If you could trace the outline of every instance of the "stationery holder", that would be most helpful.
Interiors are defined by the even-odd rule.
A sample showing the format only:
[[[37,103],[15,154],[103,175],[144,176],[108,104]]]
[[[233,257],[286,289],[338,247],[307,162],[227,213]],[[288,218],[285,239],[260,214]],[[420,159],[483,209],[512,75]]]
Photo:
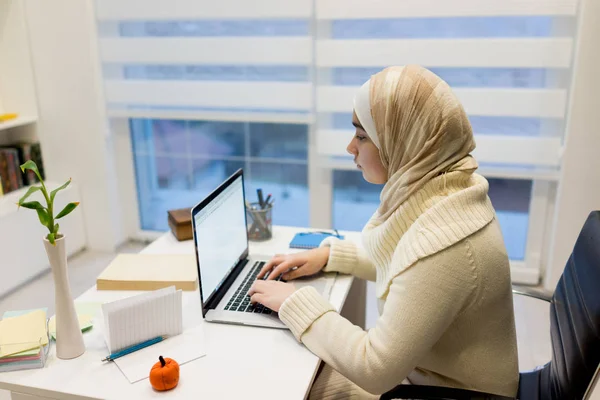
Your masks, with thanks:
[[[252,203],[246,206],[248,236],[249,240],[256,241],[265,241],[272,238],[272,203],[266,204],[262,209],[259,203]]]

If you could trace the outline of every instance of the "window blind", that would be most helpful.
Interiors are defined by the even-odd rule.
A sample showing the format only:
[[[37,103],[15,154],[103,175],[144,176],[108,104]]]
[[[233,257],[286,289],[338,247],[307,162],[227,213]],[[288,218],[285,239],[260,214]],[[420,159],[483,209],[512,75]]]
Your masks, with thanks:
[[[558,169],[560,161],[577,11],[577,1],[521,0],[504,1],[488,0],[457,0],[449,2],[444,0],[379,0],[367,2],[356,0],[316,0],[316,15],[318,26],[315,61],[319,78],[316,90],[317,130],[317,149],[325,157],[345,157],[345,148],[353,133],[350,123],[353,96],[357,88],[372,74],[389,65],[420,64],[431,69],[448,82],[462,102],[473,126],[477,144],[475,155],[482,165],[496,168],[508,174],[516,168],[534,177]]]
[[[166,2],[159,0],[96,1],[100,38],[100,54],[104,69],[104,86],[109,115],[136,116],[178,116],[222,120],[304,122],[310,119],[313,106],[312,84],[310,80],[310,69],[313,61],[309,19],[313,13],[311,0],[293,0],[284,3],[272,0],[246,1],[242,0],[204,1],[177,0]]]

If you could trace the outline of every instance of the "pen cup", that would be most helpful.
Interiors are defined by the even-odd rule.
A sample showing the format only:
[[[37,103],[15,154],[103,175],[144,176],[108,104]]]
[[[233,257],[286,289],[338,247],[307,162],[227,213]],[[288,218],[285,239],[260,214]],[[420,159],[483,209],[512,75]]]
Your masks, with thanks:
[[[246,208],[247,220],[248,236],[249,240],[256,241],[264,241],[272,238],[272,204],[268,204],[263,208],[260,207],[259,203],[251,203]]]

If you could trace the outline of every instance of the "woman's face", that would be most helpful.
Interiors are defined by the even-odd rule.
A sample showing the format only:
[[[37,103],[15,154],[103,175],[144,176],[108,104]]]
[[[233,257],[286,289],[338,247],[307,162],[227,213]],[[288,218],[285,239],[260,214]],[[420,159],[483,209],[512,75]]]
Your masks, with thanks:
[[[356,129],[355,135],[347,146],[347,152],[354,156],[354,160],[359,170],[363,171],[363,176],[366,181],[375,184],[383,184],[387,182],[387,172],[381,162],[378,149],[371,140],[359,121],[355,113],[353,113],[353,118],[352,123]]]

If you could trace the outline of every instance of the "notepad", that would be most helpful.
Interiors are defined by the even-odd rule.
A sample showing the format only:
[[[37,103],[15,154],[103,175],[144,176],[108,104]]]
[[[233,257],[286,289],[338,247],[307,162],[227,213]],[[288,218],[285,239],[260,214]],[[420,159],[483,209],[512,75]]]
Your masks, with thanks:
[[[329,237],[336,237],[340,239],[345,238],[341,235],[336,235],[332,233],[318,232],[302,232],[296,234],[290,243],[289,248],[307,249],[311,249],[319,247],[320,243],[324,240]]]
[[[14,317],[2,319],[0,322],[0,357],[5,357],[37,348],[41,345],[47,345],[48,341],[46,321],[46,312],[42,310],[37,310],[26,314]]]
[[[172,286],[166,288],[101,305],[104,318],[105,340],[111,354],[129,347],[157,337],[165,335],[171,337],[181,334],[183,329],[182,320],[182,291]]]
[[[87,331],[93,327],[92,319],[92,315],[80,314],[78,313],[77,315],[80,328],[82,332]],[[56,316],[52,316],[50,320],[48,326],[48,330],[50,335],[52,339],[56,340]]]
[[[169,338],[151,346],[119,358],[114,361],[120,370],[130,383],[134,383],[148,378],[151,366],[158,361],[158,355],[163,355],[177,361],[180,367],[190,362],[206,355],[204,340],[203,326],[202,325],[187,329],[179,335]]]
[[[139,290],[148,291],[173,286],[177,289],[193,291],[197,288],[197,276],[196,260],[194,255],[135,254],[119,254],[97,279],[97,290]]]

